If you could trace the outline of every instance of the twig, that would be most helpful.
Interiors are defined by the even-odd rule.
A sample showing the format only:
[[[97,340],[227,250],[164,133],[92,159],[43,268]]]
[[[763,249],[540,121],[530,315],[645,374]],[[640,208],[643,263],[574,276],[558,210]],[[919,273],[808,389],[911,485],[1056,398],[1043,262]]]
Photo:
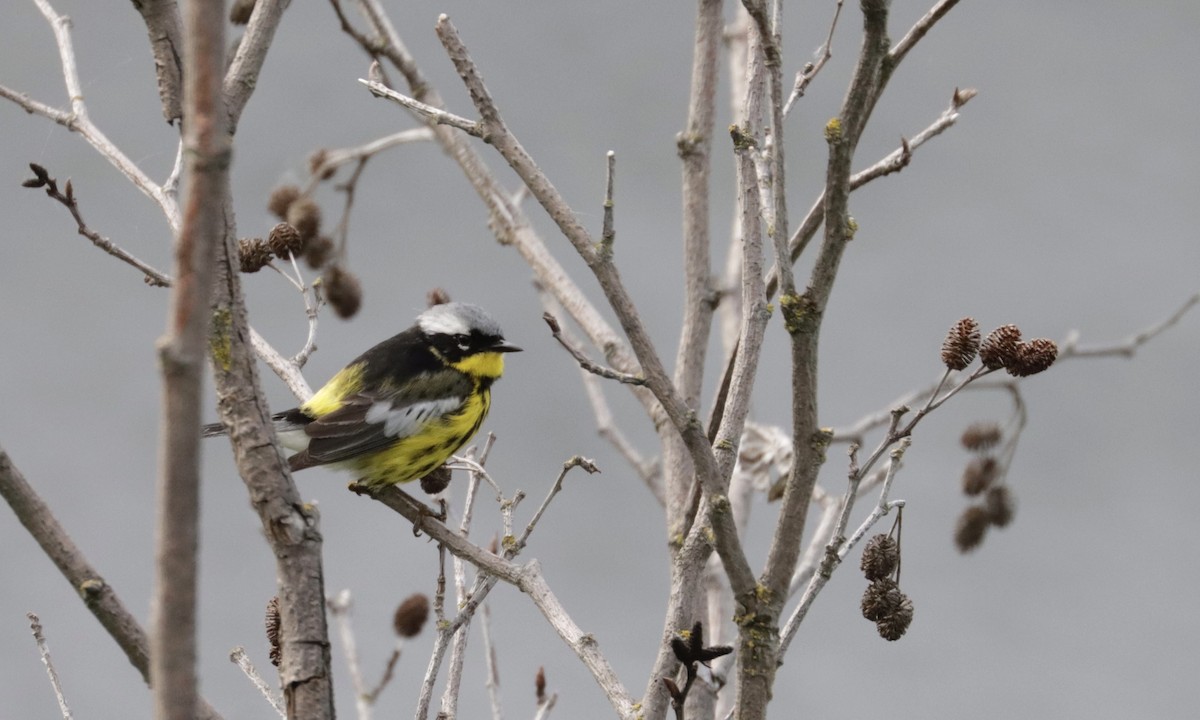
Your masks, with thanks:
[[[808,63],[802,70],[797,73],[792,91],[783,108],[783,113],[785,117],[789,114],[795,102],[804,96],[807,88],[832,56],[832,42],[844,0],[837,0],[835,10],[825,42],[817,51],[819,56],[815,63]]]
[[[365,85],[373,95],[394,101],[432,124],[446,125],[463,131],[475,137],[486,139],[481,124],[453,114],[411,98],[388,87],[377,81],[359,78],[359,82]]]
[[[812,577],[797,607],[789,617],[781,630],[778,657],[782,659],[813,602],[831,577],[834,570],[873,526],[893,509],[903,507],[906,501],[901,500],[889,501],[888,496],[902,457],[911,440],[905,438],[892,454],[876,506],[848,539],[841,536],[840,532],[836,530],[826,549],[825,557],[818,572]]]
[[[581,367],[580,372],[583,386],[594,413],[598,434],[610,443],[637,473],[660,504],[665,506],[664,490],[662,484],[661,464],[654,460],[645,460],[616,423],[600,382],[594,374]],[[545,313],[553,316],[553,311],[559,307],[541,283],[535,280],[534,285],[540,299]],[[559,331],[568,344],[574,346],[577,342],[568,328],[560,326]]]
[[[165,215],[173,233],[179,230],[180,212],[177,204],[94,125],[89,118],[76,63],[69,18],[56,12],[47,0],[34,0],[53,30],[60,57],[67,93],[71,103],[71,110],[62,110],[30,99],[23,94],[0,86],[0,96],[13,101],[28,112],[45,117],[79,134],[141,191],[157,204]]]
[[[29,163],[35,177],[23,182],[24,187],[33,188],[44,188],[46,195],[58,202],[67,208],[77,225],[77,232],[91,241],[96,247],[141,271],[147,284],[157,287],[169,287],[173,281],[169,276],[139,259],[119,246],[88,227],[82,216],[70,178],[66,181],[65,192],[60,192],[55,178],[49,176],[48,171],[38,164]]]
[[[646,384],[646,380],[643,376],[624,373],[600,366],[593,362],[578,348],[563,336],[559,322],[551,312],[545,311],[542,317],[551,330],[552,335],[559,343],[579,364],[581,368],[595,375],[627,384],[640,386]]]
[[[344,589],[327,601],[327,607],[336,624],[342,646],[343,654],[354,689],[357,715],[359,720],[369,720],[372,716],[372,706],[371,695],[367,690],[358,655],[356,639],[351,620],[352,599],[349,589]]]
[[[1133,334],[1124,340],[1110,345],[1101,345],[1089,347],[1078,347],[1079,331],[1072,331],[1060,345],[1059,361],[1070,358],[1117,356],[1132,357],[1140,347],[1179,322],[1200,300],[1200,291],[1188,297],[1181,306],[1165,319]]]
[[[311,193],[320,181],[344,165],[372,157],[396,146],[417,142],[429,141],[435,138],[430,128],[422,127],[402,131],[353,147],[320,151],[319,162],[311,171],[309,179],[302,191],[303,194]]]
[[[27,612],[26,617],[30,621],[32,634],[38,647],[41,659],[46,669],[51,685],[56,697],[63,720],[71,720],[72,716],[56,670],[53,664],[48,647],[43,633],[43,629],[39,618],[35,613]]]
[[[367,494],[396,511],[452,553],[470,562],[491,577],[476,579],[477,592],[471,593],[471,601],[460,611],[459,618],[475,609],[482,600],[483,590],[499,579],[514,585],[528,596],[550,624],[587,667],[620,717],[632,720],[636,715],[632,699],[600,651],[593,636],[582,632],[570,617],[542,577],[540,567],[536,560],[520,565],[495,555],[463,538],[434,518],[431,510],[395,486],[391,486],[378,490],[367,490]]]
[[[251,661],[242,646],[237,646],[231,651],[230,660],[237,665],[265,699],[270,703],[280,717],[286,719],[287,715],[280,696],[268,686]]]
[[[491,616],[489,604],[485,603],[480,607],[481,634],[484,654],[486,679],[485,684],[488,694],[493,720],[502,720],[503,716],[502,705],[500,694],[500,682],[497,657],[491,630]]]

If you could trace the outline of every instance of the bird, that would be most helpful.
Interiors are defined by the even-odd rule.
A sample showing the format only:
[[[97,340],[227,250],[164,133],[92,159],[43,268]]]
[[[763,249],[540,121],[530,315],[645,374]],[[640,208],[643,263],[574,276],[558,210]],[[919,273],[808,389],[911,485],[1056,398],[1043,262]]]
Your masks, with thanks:
[[[425,309],[409,328],[371,348],[340,370],[304,404],[271,417],[282,446],[296,452],[287,459],[292,472],[321,465],[356,472],[358,484],[374,490],[424,477],[440,467],[478,431],[491,406],[491,386],[503,374],[505,354],[522,350],[506,341],[497,322],[478,305],[450,301]],[[225,435],[228,429],[218,423],[203,426],[204,437]]]

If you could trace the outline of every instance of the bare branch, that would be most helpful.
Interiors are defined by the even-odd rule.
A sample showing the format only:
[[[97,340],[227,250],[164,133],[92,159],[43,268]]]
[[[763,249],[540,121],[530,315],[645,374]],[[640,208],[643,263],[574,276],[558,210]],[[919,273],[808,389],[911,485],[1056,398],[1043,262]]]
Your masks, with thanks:
[[[146,634],[136,619],[123,604],[116,592],[89,563],[45,503],[32,488],[4,450],[0,446],[0,493],[25,528],[59,570],[88,608],[121,649],[146,682],[149,683],[149,654]],[[206,720],[220,720],[220,715],[202,699],[197,706],[197,717]]]
[[[1059,344],[1060,350],[1058,360],[1072,358],[1116,356],[1133,357],[1139,348],[1179,322],[1200,300],[1200,291],[1187,298],[1182,305],[1169,316],[1160,322],[1138,331],[1124,340],[1115,344],[1086,347],[1078,347],[1078,331],[1072,331],[1064,341]]]
[[[224,105],[229,129],[236,128],[242,112],[251,97],[283,13],[290,4],[290,0],[256,0],[253,12],[237,47],[236,52],[225,73],[223,84]]]
[[[197,556],[199,541],[200,430],[203,384],[214,271],[213,255],[224,234],[223,202],[228,193],[228,168],[232,149],[223,119],[220,81],[224,55],[224,21],[222,4],[192,0],[186,4],[189,31],[184,39],[185,86],[184,91],[187,193],[182,224],[175,245],[175,278],[169,297],[167,331],[157,343],[163,390],[158,477],[156,488],[155,583],[151,619],[151,682],[158,720],[192,720],[198,700],[196,665]]]
[[[103,236],[89,228],[83,219],[71,181],[67,181],[67,193],[60,192],[55,179],[49,176],[41,166],[30,164],[36,177],[24,183],[26,187],[44,187],[46,194],[67,208],[76,222],[78,234],[88,238],[96,247],[141,271],[147,284],[159,287],[169,287],[172,281],[170,277],[149,265]]]

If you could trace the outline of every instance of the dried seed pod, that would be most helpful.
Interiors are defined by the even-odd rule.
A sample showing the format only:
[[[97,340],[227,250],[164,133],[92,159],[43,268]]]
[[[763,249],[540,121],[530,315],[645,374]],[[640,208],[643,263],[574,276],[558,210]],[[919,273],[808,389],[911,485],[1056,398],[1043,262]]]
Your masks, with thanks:
[[[1005,367],[1008,373],[1017,377],[1025,377],[1039,373],[1049,368],[1057,358],[1058,348],[1054,341],[1044,338],[1037,338],[1024,343],[1018,344],[1015,361]]]
[[[877,630],[881,637],[889,641],[896,641],[905,634],[913,619],[913,603],[906,595],[900,593],[901,599],[893,611],[876,622]]]
[[[972,318],[966,317],[957,322],[949,331],[942,345],[941,356],[943,362],[951,370],[961,371],[967,367],[973,362],[980,347],[980,335],[978,323]]]
[[[325,235],[319,235],[311,239],[304,245],[304,255],[307,265],[312,269],[320,269],[326,266],[332,257],[335,249],[332,239]]]
[[[451,477],[451,472],[446,466],[441,466],[420,479],[420,484],[423,492],[429,495],[436,495],[444,490],[449,484]]]
[[[966,508],[959,518],[955,533],[955,542],[960,552],[966,553],[980,545],[983,540],[990,521],[988,510],[981,506],[974,505]]]
[[[992,457],[982,457],[973,459],[967,464],[962,477],[962,488],[964,493],[969,496],[976,496],[983,492],[992,485],[998,473],[998,462]]]
[[[288,206],[285,219],[298,230],[301,237],[305,242],[317,236],[320,228],[321,216],[320,208],[315,201],[308,197],[298,197]]]
[[[430,608],[428,599],[424,594],[416,593],[405,599],[397,608],[393,617],[393,627],[396,634],[402,638],[412,638],[419,634],[428,618]]]
[[[309,170],[311,175],[319,175],[319,180],[326,180],[332,177],[336,173],[337,167],[323,167],[328,157],[328,151],[323,148],[317,150],[310,155],[309,160]]]
[[[322,281],[327,299],[337,315],[343,319],[347,319],[355,315],[361,306],[362,298],[361,284],[353,274],[339,265],[333,265],[325,270]]]
[[[281,661],[280,628],[281,622],[278,596],[273,596],[267,604],[265,616],[265,627],[266,635],[269,645],[269,658],[273,665],[278,667]]]
[[[298,255],[304,244],[299,232],[295,227],[285,221],[275,225],[270,231],[267,242],[273,254],[280,259],[286,259],[291,255]]]
[[[985,505],[990,523],[998,527],[1005,527],[1011,522],[1015,513],[1015,503],[1011,492],[1006,485],[999,485],[989,490],[985,499]]]
[[[546,678],[544,668],[544,666],[540,666],[535,676],[535,690],[537,703],[540,707],[546,700],[545,690],[546,692]]]
[[[983,452],[989,450],[1002,440],[1002,430],[998,424],[991,422],[982,422],[970,425],[962,434],[960,441],[964,448],[976,452]]]
[[[891,576],[897,567],[900,557],[899,546],[893,538],[884,534],[877,534],[868,541],[863,551],[860,566],[862,571],[867,579],[873,581]]]
[[[297,185],[286,184],[275,187],[271,193],[268,201],[267,208],[273,215],[282,220],[286,219],[289,208],[294,201],[300,197],[301,191]]]
[[[904,596],[900,591],[895,581],[887,577],[873,581],[865,590],[861,600],[861,608],[863,615],[867,620],[876,621],[880,620],[892,613],[898,607]]]
[[[1005,324],[992,331],[983,342],[979,351],[980,359],[987,368],[996,369],[1007,366],[1016,359],[1017,346],[1021,338],[1021,333],[1018,327],[1012,324]]]
[[[255,273],[267,265],[271,259],[271,250],[267,243],[260,238],[241,238],[238,242],[238,250],[240,270],[244,273]]]

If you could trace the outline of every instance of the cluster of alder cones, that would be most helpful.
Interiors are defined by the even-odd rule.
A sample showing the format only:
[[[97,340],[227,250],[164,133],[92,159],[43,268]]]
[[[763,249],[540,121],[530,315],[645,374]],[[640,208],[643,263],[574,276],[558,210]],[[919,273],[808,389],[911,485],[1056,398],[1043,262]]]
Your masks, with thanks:
[[[981,341],[978,322],[968,316],[956,323],[949,331],[942,347],[941,358],[950,370],[965,370],[978,356],[987,372],[1002,369],[1016,377],[1024,377],[1042,372],[1050,367],[1057,357],[1058,347],[1051,339],[1041,338],[1022,341],[1020,328],[1012,324],[1002,325],[991,332]]]
[[[892,642],[903,636],[912,622],[914,607],[910,598],[899,589],[900,546],[898,541],[889,534],[877,534],[868,541],[863,551],[860,567],[870,584],[864,592],[861,602],[863,617],[875,623],[880,636]]]
[[[320,233],[321,213],[318,204],[294,185],[281,185],[272,192],[268,202],[268,210],[282,221],[270,230],[266,240],[256,237],[239,239],[239,259],[241,272],[254,273],[268,265],[274,257],[288,262],[292,258],[303,258],[310,268],[323,271],[321,281],[322,293],[339,317],[345,319],[354,316],[361,306],[362,290],[357,277],[335,260],[335,246],[331,238]]]
[[[1001,463],[991,451],[1003,440],[1002,429],[996,423],[976,423],[966,429],[961,438],[962,446],[975,454],[964,470],[962,478],[962,490],[967,497],[979,500],[968,505],[960,516],[955,529],[955,543],[961,552],[969,552],[981,544],[990,526],[1005,527],[1012,521],[1014,514],[1014,502],[1011,490],[1004,481]]]

